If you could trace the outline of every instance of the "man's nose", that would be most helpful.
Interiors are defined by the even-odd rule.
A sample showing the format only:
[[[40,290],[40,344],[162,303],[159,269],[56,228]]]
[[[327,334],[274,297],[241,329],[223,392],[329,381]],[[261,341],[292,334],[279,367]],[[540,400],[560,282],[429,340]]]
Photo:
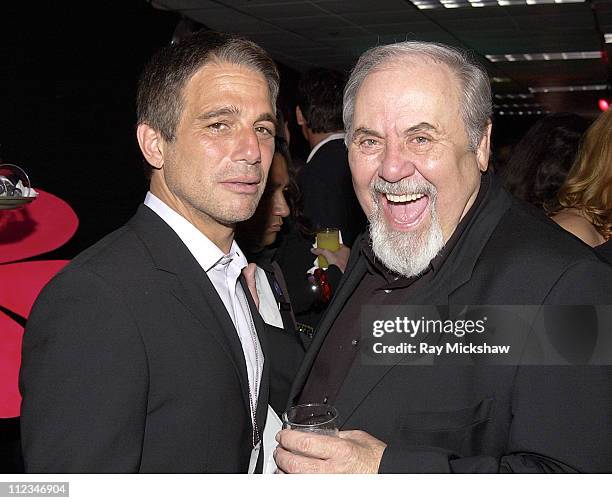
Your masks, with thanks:
[[[388,182],[393,183],[397,182],[414,174],[416,167],[411,156],[410,152],[403,148],[399,141],[389,141],[386,145],[383,159],[379,171],[379,176]]]
[[[261,162],[261,151],[258,137],[255,131],[250,129],[244,129],[239,135],[236,156],[236,160],[244,162],[248,164],[256,164]]]

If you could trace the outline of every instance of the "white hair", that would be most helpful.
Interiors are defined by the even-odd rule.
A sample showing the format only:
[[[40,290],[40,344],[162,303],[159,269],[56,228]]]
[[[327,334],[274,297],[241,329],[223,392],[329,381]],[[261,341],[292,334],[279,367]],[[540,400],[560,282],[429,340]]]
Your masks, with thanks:
[[[418,41],[407,41],[398,43],[371,48],[361,56],[352,71],[344,90],[343,117],[348,145],[353,133],[353,118],[355,103],[355,98],[360,87],[367,76],[376,69],[395,60],[407,59],[428,59],[447,65],[461,83],[463,98],[460,104],[462,117],[469,140],[469,146],[472,151],[476,150],[484,134],[491,117],[492,107],[490,83],[486,71],[463,51],[443,44]],[[409,65],[405,71],[410,72]]]

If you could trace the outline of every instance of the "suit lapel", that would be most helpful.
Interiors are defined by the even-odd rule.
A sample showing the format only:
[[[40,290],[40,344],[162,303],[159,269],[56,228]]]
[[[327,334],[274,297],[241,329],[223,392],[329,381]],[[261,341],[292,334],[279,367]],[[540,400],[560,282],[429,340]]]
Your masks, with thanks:
[[[247,298],[252,317],[264,357],[264,362],[259,391],[256,414],[256,418],[260,436],[262,435],[266,420],[269,398],[269,384],[270,377],[269,373],[270,365],[266,358],[265,360],[265,355],[269,354],[268,341],[264,334],[265,328],[264,322],[253,300],[249,289],[243,276],[240,276],[240,282]]]
[[[250,411],[248,392],[248,379],[243,350],[234,326],[222,301],[209,278],[174,231],[156,214],[145,205],[141,205],[135,216],[128,224],[133,229],[146,245],[158,269],[174,274],[177,280],[171,288],[172,295],[187,308],[202,327],[202,337],[211,337],[221,346],[230,359],[240,383],[245,407]],[[219,327],[210,327],[210,319],[203,314],[211,312]]]
[[[443,268],[432,283],[431,290],[442,293],[447,292],[444,298],[447,303],[452,295],[471,279],[476,264],[499,222],[512,204],[512,198],[501,186],[500,182],[493,174],[489,173],[489,188],[477,211],[455,245]]]
[[[237,375],[240,381],[243,399],[246,407],[250,412],[248,378],[244,354],[241,343],[233,323],[223,303],[207,275],[200,269],[187,277],[181,275],[179,283],[172,292],[175,297],[188,308],[191,313],[201,324],[204,331],[216,340],[230,358]],[[203,309],[212,312],[222,331],[211,329],[209,322],[202,315]]]

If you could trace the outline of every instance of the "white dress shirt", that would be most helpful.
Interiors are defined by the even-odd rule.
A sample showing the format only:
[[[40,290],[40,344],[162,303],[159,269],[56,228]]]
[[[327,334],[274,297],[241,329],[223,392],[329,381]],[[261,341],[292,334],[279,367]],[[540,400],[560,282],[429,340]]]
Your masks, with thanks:
[[[334,133],[329,136],[318,143],[313,147],[305,163],[311,162],[310,161],[319,149],[325,144],[331,141],[339,139],[345,139],[345,132],[339,133]]]
[[[257,401],[264,361],[263,353],[259,342],[246,297],[242,286],[238,280],[244,267],[248,265],[247,260],[235,241],[233,241],[229,254],[225,255],[218,247],[187,220],[150,192],[148,192],[143,203],[161,217],[176,233],[183,242],[210,279],[221,299],[233,323],[241,343],[245,359],[252,401],[251,408],[251,419],[255,425],[254,415],[257,408]]]

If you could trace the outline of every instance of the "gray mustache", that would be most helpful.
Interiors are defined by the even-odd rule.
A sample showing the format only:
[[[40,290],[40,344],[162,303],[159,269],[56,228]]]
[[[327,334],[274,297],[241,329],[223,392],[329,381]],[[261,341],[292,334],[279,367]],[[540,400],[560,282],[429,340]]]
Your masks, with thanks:
[[[370,189],[372,193],[384,193],[396,195],[401,195],[407,193],[422,193],[431,196],[435,196],[437,192],[436,188],[430,183],[423,180],[405,179],[392,183],[379,178],[371,184]]]

